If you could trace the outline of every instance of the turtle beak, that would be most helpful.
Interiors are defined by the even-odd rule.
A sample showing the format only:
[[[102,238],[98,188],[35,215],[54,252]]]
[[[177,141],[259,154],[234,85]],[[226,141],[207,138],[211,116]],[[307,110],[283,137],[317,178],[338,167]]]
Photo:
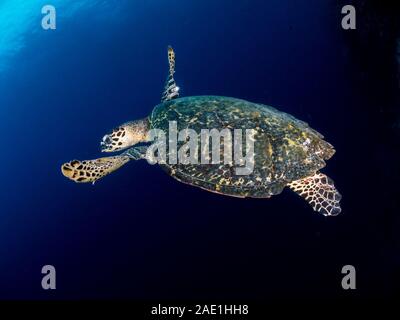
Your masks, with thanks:
[[[105,135],[100,143],[101,148],[101,152],[110,152],[114,151],[114,148],[112,144],[112,140],[110,136],[109,135]]]

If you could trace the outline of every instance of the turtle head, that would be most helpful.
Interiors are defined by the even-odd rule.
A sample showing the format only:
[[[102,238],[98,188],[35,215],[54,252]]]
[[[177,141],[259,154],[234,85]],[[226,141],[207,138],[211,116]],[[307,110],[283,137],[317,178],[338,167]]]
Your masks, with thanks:
[[[144,119],[128,122],[115,128],[109,133],[104,136],[100,144],[102,152],[113,152],[122,150],[132,146],[138,143],[148,141],[148,137],[149,123],[147,118]]]

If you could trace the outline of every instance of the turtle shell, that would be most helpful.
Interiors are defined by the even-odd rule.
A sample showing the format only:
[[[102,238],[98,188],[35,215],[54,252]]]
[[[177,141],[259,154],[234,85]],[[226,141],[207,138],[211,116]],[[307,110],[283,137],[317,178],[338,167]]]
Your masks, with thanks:
[[[290,182],[310,176],[325,166],[324,159],[329,159],[334,153],[333,147],[323,140],[323,136],[303,122],[288,114],[280,111],[272,107],[239,99],[215,96],[196,96],[176,99],[157,105],[150,116],[150,129],[162,129],[168,138],[169,121],[176,121],[178,131],[189,128],[200,134],[202,129],[232,130],[232,137],[234,129],[255,129],[254,144],[254,168],[251,174],[245,175],[237,175],[235,169],[239,166],[235,163],[201,164],[199,154],[199,164],[170,164],[167,157],[167,162],[161,165],[170,175],[182,182],[199,187],[210,191],[237,197],[268,197],[280,193],[285,186]],[[243,136],[243,143],[242,150],[246,150],[246,140]],[[223,141],[221,141],[221,158],[223,161]],[[181,146],[186,142],[178,142],[178,151]]]

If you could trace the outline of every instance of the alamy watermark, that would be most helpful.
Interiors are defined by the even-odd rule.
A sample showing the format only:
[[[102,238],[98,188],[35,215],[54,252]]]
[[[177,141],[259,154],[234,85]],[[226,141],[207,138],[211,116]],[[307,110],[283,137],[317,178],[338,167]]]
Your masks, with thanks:
[[[52,5],[48,4],[43,6],[40,12],[44,15],[41,22],[42,28],[45,30],[56,30],[56,8]],[[351,29],[352,30],[356,29],[356,8],[352,5],[346,5],[341,8],[341,13],[346,15],[342,19],[341,23],[343,30],[347,30]]]
[[[235,171],[235,175],[248,175],[252,173],[254,169],[254,156],[255,158],[254,146],[256,130],[252,129],[230,129],[226,128],[221,130],[215,129],[201,129],[200,134],[192,129],[188,128],[178,131],[176,121],[169,121],[168,138],[165,130],[157,129],[151,129],[149,132],[149,140],[154,142],[147,148],[146,155],[147,160],[151,165],[156,163],[163,164],[167,163],[172,164],[200,164],[204,165],[211,164],[224,164],[232,166],[236,166]],[[178,150],[178,143],[181,144]],[[245,143],[242,142],[244,137]],[[221,153],[223,157],[221,160]]]
[[[41,25],[44,30],[50,30],[48,29],[55,30],[56,28],[56,10],[54,6],[52,5],[46,5],[42,7],[41,13],[45,15],[42,19],[41,21]]]
[[[341,24],[343,29],[346,30],[352,30],[356,29],[356,10],[354,6],[350,5],[344,5],[341,11],[342,14],[346,14],[345,15],[342,19]]]
[[[56,270],[54,266],[52,265],[44,265],[41,270],[41,273],[45,275],[46,276],[43,276],[41,283],[42,288],[45,290],[54,289],[52,290],[56,289]]]
[[[352,265],[344,265],[342,269],[342,274],[346,274],[345,275],[342,279],[342,280],[341,284],[343,289],[346,290],[352,289],[352,290],[356,289],[356,270],[354,266]]]

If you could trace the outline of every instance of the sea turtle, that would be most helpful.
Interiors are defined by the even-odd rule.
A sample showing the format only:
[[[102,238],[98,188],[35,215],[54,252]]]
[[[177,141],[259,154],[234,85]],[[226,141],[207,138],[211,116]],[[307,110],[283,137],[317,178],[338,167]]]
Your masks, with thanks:
[[[156,106],[147,118],[128,122],[119,126],[103,137],[101,144],[103,152],[115,152],[131,147],[119,155],[83,161],[74,160],[62,165],[62,174],[76,182],[94,182],[119,168],[131,160],[149,159],[149,143],[155,137],[150,134],[154,129],[163,130],[171,143],[172,135],[168,132],[170,123],[175,122],[178,131],[189,128],[199,132],[205,129],[226,129],[230,132],[239,129],[253,129],[252,139],[254,147],[253,170],[245,174],[237,174],[232,161],[207,164],[179,163],[169,160],[173,158],[170,153],[167,160],[159,163],[171,176],[182,182],[216,193],[238,197],[268,198],[280,193],[286,185],[308,201],[314,210],[326,216],[334,216],[341,212],[340,203],[341,196],[330,178],[318,171],[325,166],[325,160],[331,158],[335,152],[333,146],[324,140],[322,135],[308,126],[308,124],[288,114],[266,105],[254,103],[239,99],[216,96],[199,96],[179,98],[179,90],[174,79],[175,67],[175,55],[173,48],[168,47],[169,73],[164,90],[161,103]],[[220,144],[218,152],[222,152],[228,140],[220,138]],[[186,134],[179,142],[180,146],[189,139]],[[240,147],[248,148],[246,139],[246,144],[240,141]]]

